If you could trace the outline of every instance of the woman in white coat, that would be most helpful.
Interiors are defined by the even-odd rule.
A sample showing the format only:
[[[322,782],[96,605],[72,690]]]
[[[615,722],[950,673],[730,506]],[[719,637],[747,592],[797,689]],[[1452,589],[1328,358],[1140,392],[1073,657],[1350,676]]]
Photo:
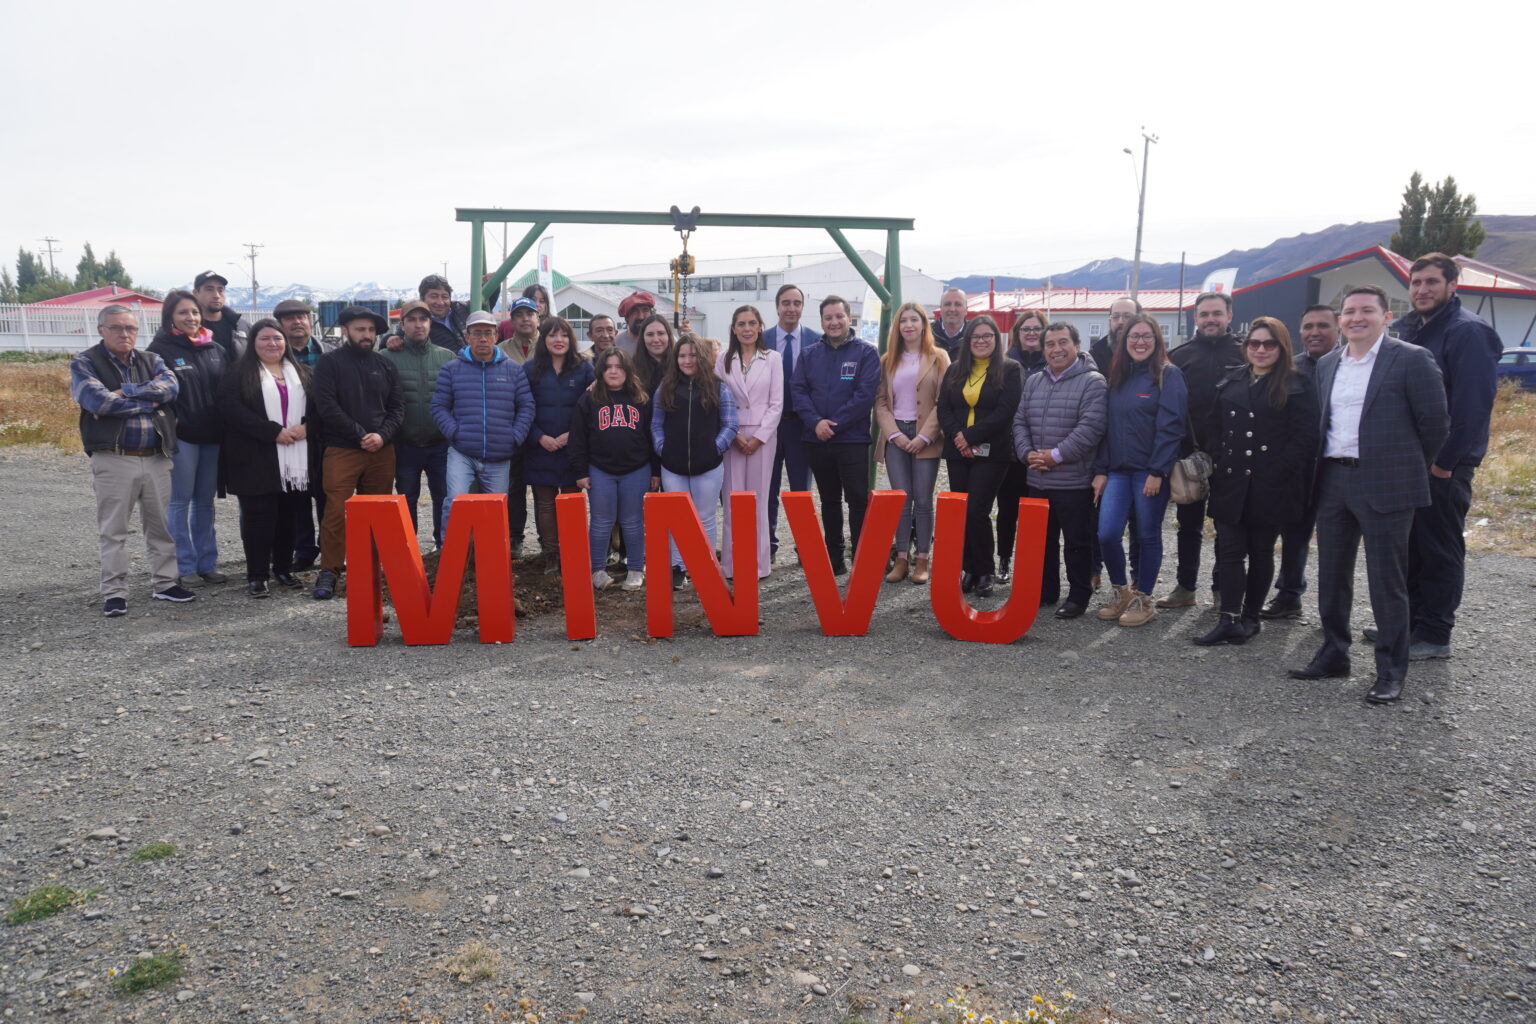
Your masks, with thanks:
[[[757,577],[764,578],[770,574],[770,540],[768,524],[768,503],[778,428],[785,402],[781,357],[778,352],[761,347],[764,321],[755,307],[746,304],[733,312],[727,349],[717,360],[716,375],[730,390],[737,406],[738,432],[724,458],[725,529],[721,555],[726,576],[734,576],[730,495],[733,491],[753,491],[757,496]]]

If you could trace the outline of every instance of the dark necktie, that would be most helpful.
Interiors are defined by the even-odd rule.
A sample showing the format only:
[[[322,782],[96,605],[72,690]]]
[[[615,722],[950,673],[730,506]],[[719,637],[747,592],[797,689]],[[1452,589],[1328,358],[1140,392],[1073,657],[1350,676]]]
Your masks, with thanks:
[[[782,336],[783,360],[785,368],[786,377],[792,377],[794,360],[793,333]]]

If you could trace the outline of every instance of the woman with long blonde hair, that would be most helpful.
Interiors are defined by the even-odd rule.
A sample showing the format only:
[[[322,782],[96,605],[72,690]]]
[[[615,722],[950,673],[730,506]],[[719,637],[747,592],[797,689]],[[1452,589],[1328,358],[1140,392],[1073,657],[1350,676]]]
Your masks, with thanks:
[[[911,578],[916,585],[929,582],[929,560],[934,522],[934,491],[943,447],[938,412],[939,389],[950,364],[948,353],[937,347],[928,315],[920,303],[902,303],[893,318],[885,355],[881,358],[881,380],[874,407],[878,429],[875,444],[875,459],[885,462],[891,487],[907,494],[897,530],[887,582],[898,582],[908,576],[909,552],[916,552]]]

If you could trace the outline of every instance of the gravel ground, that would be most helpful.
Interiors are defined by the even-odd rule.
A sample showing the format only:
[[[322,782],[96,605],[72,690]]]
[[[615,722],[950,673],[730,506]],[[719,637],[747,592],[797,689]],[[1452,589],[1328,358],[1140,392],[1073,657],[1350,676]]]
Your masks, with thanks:
[[[1067,988],[1140,1021],[1508,1022],[1535,1018],[1531,617],[1536,562],[1494,554],[1474,556],[1456,659],[1414,669],[1400,706],[1365,706],[1366,677],[1304,685],[1283,678],[1318,642],[1315,618],[1270,627],[1249,647],[1202,651],[1187,641],[1212,620],[1197,610],[1167,614],[1142,631],[1046,618],[1011,648],[953,643],[934,624],[923,588],[887,586],[867,638],[823,639],[796,571],[778,571],[763,590],[763,636],[720,641],[681,613],[677,640],[638,643],[624,627],[572,646],[557,615],[523,619],[515,645],[405,649],[393,631],[376,650],[343,645],[344,606],[289,593],[253,603],[234,581],[183,607],[151,602],[140,574],[126,619],[100,618],[92,508],[83,457],[9,448],[0,457],[6,516],[0,610],[8,656],[0,675],[0,894],[8,900],[47,883],[102,890],[96,900],[47,920],[0,929],[0,1004],[7,1019],[89,1021],[486,1021],[520,999],[601,1021],[837,1021],[852,999],[938,1001],[957,984],[979,984],[999,1008],[1020,1007],[1022,992]],[[144,953],[185,947],[181,982],[126,998],[113,995],[108,973]],[[443,961],[473,939],[500,953],[498,977],[470,985],[449,978]],[[141,865],[128,855],[151,840],[176,844],[176,857]],[[223,551],[238,555],[233,503],[219,504]]]

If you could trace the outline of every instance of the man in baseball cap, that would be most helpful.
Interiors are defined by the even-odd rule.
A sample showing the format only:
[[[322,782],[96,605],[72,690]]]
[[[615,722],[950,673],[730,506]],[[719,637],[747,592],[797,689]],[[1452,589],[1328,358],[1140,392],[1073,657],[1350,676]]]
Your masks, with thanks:
[[[241,313],[225,310],[225,291],[229,282],[223,275],[213,270],[206,270],[196,275],[193,286],[193,293],[199,305],[203,325],[209,329],[215,339],[224,350],[228,360],[232,363],[245,350],[250,323]]]
[[[434,421],[430,408],[441,369],[454,359],[454,354],[430,341],[431,316],[428,304],[418,299],[401,304],[399,325],[403,344],[382,346],[380,354],[394,364],[400,379],[404,403],[404,418],[395,439],[395,488],[406,499],[414,529],[418,523],[417,510],[422,488],[421,479],[425,473],[431,499],[433,540],[440,547],[442,542],[448,443]]]
[[[509,317],[505,323],[510,326],[506,337],[499,346],[507,356],[520,366],[531,360],[540,324],[540,319],[536,302],[530,298],[518,298],[509,306]]]
[[[323,480],[326,502],[321,533],[321,566],[312,595],[319,601],[333,598],[345,561],[344,505],[355,494],[390,494],[394,486],[395,452],[393,441],[404,419],[404,398],[395,364],[374,352],[377,339],[388,327],[384,317],[364,307],[352,304],[342,310],[339,319],[345,343],[321,358],[315,370],[313,392],[324,441]]]

